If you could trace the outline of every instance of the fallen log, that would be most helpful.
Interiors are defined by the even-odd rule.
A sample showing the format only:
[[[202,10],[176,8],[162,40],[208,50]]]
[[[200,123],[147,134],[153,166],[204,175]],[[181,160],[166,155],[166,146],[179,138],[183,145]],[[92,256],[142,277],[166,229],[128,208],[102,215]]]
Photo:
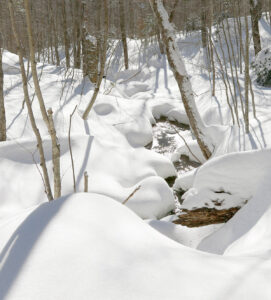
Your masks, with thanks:
[[[198,208],[193,210],[182,209],[180,215],[179,215],[177,220],[173,221],[173,223],[178,224],[189,227],[197,227],[209,225],[214,224],[225,223],[234,216],[236,212],[241,208],[239,207],[234,207],[227,209],[223,209],[219,210],[215,208],[211,208],[203,207],[202,208]]]

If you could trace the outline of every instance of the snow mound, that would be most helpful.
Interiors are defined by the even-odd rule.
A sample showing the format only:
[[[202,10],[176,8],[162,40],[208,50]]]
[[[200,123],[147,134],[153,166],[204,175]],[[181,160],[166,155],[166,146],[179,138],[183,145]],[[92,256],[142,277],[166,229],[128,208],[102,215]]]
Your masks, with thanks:
[[[270,180],[270,170],[268,170],[262,179],[260,184],[253,198],[241,210],[237,212],[235,216],[216,232],[209,236],[200,243],[198,249],[209,252],[219,254],[224,253],[230,255],[254,253],[260,253],[268,251],[271,241],[270,218],[271,209],[270,204],[271,193]]]
[[[176,172],[172,164],[167,158],[143,148],[133,148],[126,146],[113,144],[92,136],[73,136],[71,142],[74,159],[76,184],[77,191],[84,191],[84,172],[87,171],[89,176],[89,191],[109,196],[122,203],[137,186],[141,184],[141,188],[127,204],[143,218],[155,218],[162,217],[174,208],[174,197],[171,190],[163,179],[171,176],[175,176]],[[37,168],[40,163],[35,141],[21,140],[1,143],[0,148],[0,169],[7,171],[0,173],[0,187],[1,193],[0,218],[43,202],[47,201],[42,180]],[[61,163],[62,191],[63,195],[73,192],[73,187],[71,161],[67,138],[60,138],[61,150]],[[50,153],[51,141],[45,137],[44,142],[48,171],[52,180],[52,163]],[[12,177],[13,184],[9,184]]]
[[[243,206],[246,202],[252,198],[256,191],[267,170],[271,168],[271,149],[263,149],[265,150],[250,151],[237,153],[233,153],[214,158],[208,161],[195,172],[189,176],[193,178],[193,182],[188,176],[177,178],[175,185],[176,189],[180,188],[184,189],[192,182],[192,186],[183,196],[184,202],[183,200],[182,208],[191,209],[202,207],[206,207],[220,209],[225,209],[233,207]]]
[[[269,255],[262,264],[262,258],[250,257],[226,257],[211,255],[185,247],[165,237],[152,228],[124,206],[104,196],[84,193],[62,198],[52,202],[43,204],[32,211],[7,240],[3,240],[4,232],[9,230],[9,222],[0,227],[0,240],[4,242],[0,256],[0,298],[8,300],[19,299],[132,299],[180,299],[180,292],[183,299],[202,299],[206,300],[227,299],[248,299],[270,299],[271,295],[270,282],[271,261]]]
[[[186,246],[193,248],[197,248],[198,245],[203,239],[211,234],[221,227],[221,224],[217,225],[212,225],[195,228],[191,228],[184,226],[175,224],[167,221],[161,220],[146,220],[147,223],[152,227],[162,234],[179,243]],[[163,218],[167,219],[168,217]]]

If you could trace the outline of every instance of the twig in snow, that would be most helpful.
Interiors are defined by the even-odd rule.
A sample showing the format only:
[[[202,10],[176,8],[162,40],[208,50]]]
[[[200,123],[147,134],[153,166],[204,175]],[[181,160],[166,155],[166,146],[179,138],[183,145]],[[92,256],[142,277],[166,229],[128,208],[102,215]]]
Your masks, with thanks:
[[[70,116],[69,127],[68,140],[69,144],[69,148],[71,159],[72,166],[73,178],[73,185],[74,191],[76,194],[76,189],[75,172],[74,163],[72,149],[71,142],[71,138],[70,136],[71,132],[72,118],[74,114],[77,107],[77,105],[76,105],[71,115]]]
[[[177,130],[173,125],[171,125],[174,130],[179,137],[183,140],[188,150],[195,159],[201,164],[202,164],[202,163],[198,157],[194,154],[189,146],[183,136],[181,136],[179,132]]]
[[[142,72],[142,68],[139,70],[133,75],[131,77],[120,82],[119,83],[119,84],[123,84],[123,83],[127,82],[135,77]]]
[[[126,198],[127,199],[123,201],[122,204],[125,205],[131,197],[133,197],[136,192],[142,187],[140,185]]]
[[[84,173],[84,192],[86,192],[87,194],[88,190],[88,174],[86,170]]]

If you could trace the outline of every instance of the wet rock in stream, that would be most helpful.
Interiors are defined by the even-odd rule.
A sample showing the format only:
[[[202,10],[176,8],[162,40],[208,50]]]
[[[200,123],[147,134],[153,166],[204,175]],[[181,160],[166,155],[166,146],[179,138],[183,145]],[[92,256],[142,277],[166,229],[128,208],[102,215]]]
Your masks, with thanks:
[[[171,121],[164,117],[157,120],[156,119],[156,123],[153,127],[153,142],[146,147],[156,152],[166,156],[170,158],[171,156],[177,149],[181,139],[176,132],[175,129],[180,132],[189,130],[189,125],[181,124],[176,121]],[[191,161],[186,155],[182,155],[179,161],[173,163],[176,169],[179,174],[187,172],[194,168],[196,168],[201,164]],[[174,185],[173,178],[170,178],[167,180],[170,186]]]
[[[156,119],[156,123],[153,127],[153,142],[148,145],[148,149],[155,151],[170,158],[172,154],[176,151],[180,144],[180,136],[176,133],[176,129],[179,133],[189,130],[189,126],[174,121],[170,121],[165,118]],[[178,219],[174,221],[174,223],[189,227],[198,227],[213,224],[226,223],[241,207],[234,207],[227,209],[220,209],[204,207],[191,210],[183,209],[182,210],[180,205],[180,215],[178,215]],[[179,161],[173,163],[179,175],[180,175],[200,166],[200,164],[192,161],[186,156],[182,155]],[[181,190],[179,191],[174,191],[177,202],[181,205],[183,200],[182,197],[185,191]],[[173,187],[176,177],[173,176],[165,179],[170,187]]]

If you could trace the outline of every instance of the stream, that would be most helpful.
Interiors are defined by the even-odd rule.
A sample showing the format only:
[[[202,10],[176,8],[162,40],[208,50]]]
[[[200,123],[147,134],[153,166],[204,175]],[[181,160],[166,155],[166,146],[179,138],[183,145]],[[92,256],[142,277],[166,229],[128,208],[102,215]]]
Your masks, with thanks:
[[[155,125],[153,127],[153,142],[147,146],[147,148],[163,155],[170,159],[172,155],[177,149],[180,144],[180,137],[177,132],[181,133],[191,129],[187,125],[181,124],[175,121],[171,121],[164,117],[157,120]],[[198,227],[213,224],[226,223],[241,207],[234,207],[227,209],[220,209],[204,207],[200,207],[200,208],[192,210],[181,209],[182,213],[173,223],[191,227]],[[185,173],[200,166],[200,164],[192,161],[186,156],[182,155],[178,161],[173,163],[177,172],[178,176],[180,176]],[[172,188],[177,202],[178,203],[182,204],[182,196],[184,191],[174,190],[173,187],[176,177],[166,178],[167,184]]]
[[[149,149],[166,156],[170,159],[172,154],[177,150],[179,143],[181,139],[174,129],[175,128],[179,133],[184,132],[190,129],[188,125],[178,123],[177,121],[170,121],[164,117],[157,120],[156,119],[156,123],[153,127],[153,142],[149,145]],[[182,155],[179,161],[173,163],[178,174],[179,175],[183,174],[191,170],[200,166],[200,164],[196,162],[191,161],[186,155]]]
[[[147,146],[147,148],[163,155],[170,159],[173,153],[175,153],[180,143],[181,138],[176,132],[176,130],[181,133],[190,130],[189,125],[181,124],[176,121],[171,121],[164,117],[156,120],[156,124],[153,127],[153,139],[152,143]],[[200,164],[196,162],[191,161],[186,155],[182,155],[179,160],[173,163],[178,175],[179,176],[191,170],[200,166]],[[166,179],[166,181],[172,189],[176,178],[177,177],[170,177]],[[181,198],[183,194],[183,191],[175,191],[174,189],[174,194],[179,202],[181,203]]]

